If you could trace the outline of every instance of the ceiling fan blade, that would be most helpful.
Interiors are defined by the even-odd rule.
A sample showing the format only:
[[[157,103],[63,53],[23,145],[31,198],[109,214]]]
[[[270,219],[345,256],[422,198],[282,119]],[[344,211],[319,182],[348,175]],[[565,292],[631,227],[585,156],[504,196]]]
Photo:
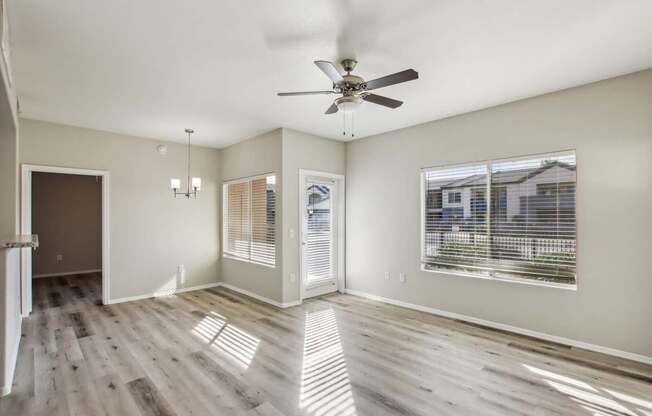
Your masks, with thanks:
[[[336,104],[334,102],[327,110],[325,113],[326,114],[333,114],[337,112],[338,110],[338,108]]]
[[[388,107],[394,109],[400,107],[403,103],[402,101],[396,100],[386,97],[374,94],[370,94],[363,96],[364,100],[372,103]]]
[[[338,83],[343,82],[343,78],[339,71],[332,62],[326,61],[314,61],[315,65],[319,67],[319,69],[327,75],[334,83]]]
[[[331,91],[327,90],[328,91],[315,91],[295,92],[285,92],[277,93],[278,96],[288,96],[307,95],[312,95],[331,94],[335,91]]]
[[[366,90],[371,90],[380,88],[404,82],[416,79],[418,79],[418,72],[412,69],[408,69],[400,72],[389,75],[366,82]]]

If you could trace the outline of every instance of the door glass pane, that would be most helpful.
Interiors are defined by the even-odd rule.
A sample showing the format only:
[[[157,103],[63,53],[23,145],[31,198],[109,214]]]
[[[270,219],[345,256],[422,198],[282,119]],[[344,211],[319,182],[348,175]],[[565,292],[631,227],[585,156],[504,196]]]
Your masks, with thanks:
[[[309,183],[306,189],[306,195],[305,199],[306,203],[306,229],[305,233],[306,237],[305,246],[306,272],[306,281],[309,285],[333,278],[332,243],[332,209],[331,186],[317,183]]]

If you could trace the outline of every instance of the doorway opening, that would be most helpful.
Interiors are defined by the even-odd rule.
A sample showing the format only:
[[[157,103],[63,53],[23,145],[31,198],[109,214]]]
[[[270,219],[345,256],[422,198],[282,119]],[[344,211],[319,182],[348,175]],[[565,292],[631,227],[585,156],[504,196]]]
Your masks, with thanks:
[[[337,291],[341,291],[345,288],[344,275],[344,176],[323,172],[300,170],[300,206],[299,211],[301,228],[301,276],[300,283],[302,299],[318,296]]]
[[[21,253],[21,314],[26,317],[34,310],[42,310],[52,307],[64,307],[70,304],[85,303],[108,304],[108,172],[92,170],[22,165],[22,190],[21,223],[24,234],[38,234],[40,246],[35,252],[25,248]]]

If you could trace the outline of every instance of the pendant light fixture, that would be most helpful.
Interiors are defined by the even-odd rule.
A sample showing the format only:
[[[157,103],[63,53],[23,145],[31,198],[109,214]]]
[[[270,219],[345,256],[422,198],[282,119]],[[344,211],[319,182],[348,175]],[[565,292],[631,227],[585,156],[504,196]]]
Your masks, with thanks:
[[[190,177],[190,138],[192,133],[194,133],[194,130],[188,128],[184,130],[188,134],[187,157],[186,167],[187,173],[187,187],[185,192],[180,192],[181,184],[181,180],[177,178],[172,178],[170,182],[175,198],[178,196],[184,196],[189,199],[191,197],[196,198],[198,193],[201,188],[201,177]]]

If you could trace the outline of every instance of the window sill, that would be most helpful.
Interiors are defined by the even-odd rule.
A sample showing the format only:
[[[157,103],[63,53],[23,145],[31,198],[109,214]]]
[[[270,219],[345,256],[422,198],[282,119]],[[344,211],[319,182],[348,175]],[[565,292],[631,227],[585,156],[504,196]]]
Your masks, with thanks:
[[[227,259],[258,266],[260,266],[271,269],[275,269],[277,267],[274,265],[272,265],[243,258],[223,253],[222,256],[223,259]]]
[[[465,272],[449,270],[438,270],[426,269],[422,263],[421,267],[421,271],[429,273],[432,273],[449,276],[455,276],[502,282],[521,284],[531,286],[543,287],[573,291],[578,291],[577,283],[573,284],[568,284],[549,282],[537,281],[515,278],[496,277],[488,276],[470,272]]]

